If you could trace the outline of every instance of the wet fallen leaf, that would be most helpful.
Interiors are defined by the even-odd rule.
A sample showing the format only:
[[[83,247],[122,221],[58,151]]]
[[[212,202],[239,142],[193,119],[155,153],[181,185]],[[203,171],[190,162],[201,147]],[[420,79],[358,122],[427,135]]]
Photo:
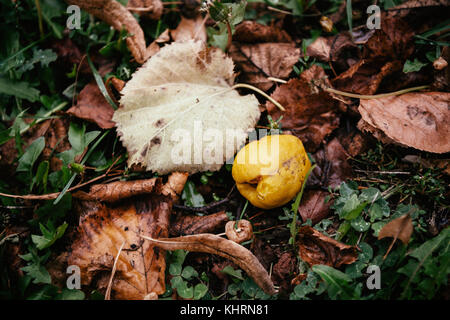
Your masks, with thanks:
[[[323,264],[337,268],[344,264],[350,264],[356,261],[358,256],[356,247],[354,246],[346,245],[324,235],[310,226],[304,226],[299,229],[297,243],[299,247],[299,253],[302,260],[306,262],[311,266],[319,264]]]
[[[402,216],[391,221],[385,225],[383,227],[380,231],[378,235],[379,240],[387,237],[391,237],[393,238],[392,242],[387,251],[383,259],[385,259],[391,250],[394,244],[397,239],[401,240],[406,246],[409,241],[413,231],[413,227],[412,220],[409,214],[406,214]]]
[[[343,91],[361,94],[373,94],[377,92],[382,82],[387,78],[397,76],[402,73],[403,63],[414,52],[414,33],[406,22],[398,18],[389,17],[384,19],[380,29],[376,30],[365,43],[364,46],[361,59],[347,70],[341,74],[332,81],[335,88]]]
[[[83,88],[77,98],[77,104],[71,107],[67,112],[69,114],[78,118],[93,122],[103,129],[108,129],[114,127],[114,122],[111,120],[114,113],[114,109],[108,102],[100,91],[95,81],[92,81]]]
[[[287,292],[291,284],[291,280],[293,275],[296,271],[297,261],[297,257],[291,252],[283,252],[280,257],[276,264],[273,265],[273,277],[275,281],[279,284],[280,288],[280,292]]]
[[[268,112],[275,121],[283,116],[281,122],[283,130],[288,130],[293,134],[300,138],[304,144],[307,151],[312,152],[318,149],[324,138],[330,134],[339,124],[339,119],[337,114],[338,108],[338,101],[333,99],[331,95],[324,91],[315,91],[311,83],[312,81],[322,79],[328,86],[329,83],[322,68],[316,65],[302,73],[298,79],[292,79],[276,88],[271,96],[286,108],[286,112],[281,112],[277,107],[270,102],[266,104]]]
[[[325,200],[329,193],[324,191],[316,190],[307,190],[304,194],[298,210],[304,222],[311,218],[312,223],[315,224],[319,222],[323,219],[327,217],[329,212],[330,206],[333,203],[329,201],[325,204]]]
[[[116,123],[118,133],[129,154],[128,165],[141,164],[148,169],[162,174],[174,171],[185,171],[191,173],[199,171],[218,171],[225,160],[231,158],[247,138],[248,130],[254,127],[260,116],[258,100],[252,95],[240,96],[231,86],[234,79],[232,59],[228,58],[219,49],[205,49],[201,42],[187,41],[189,42],[175,42],[164,47],[133,75],[122,91],[121,106],[115,113],[113,119]],[[194,148],[193,139],[197,139],[197,130],[221,136],[214,139],[203,139],[202,146]]]
[[[448,108],[448,101],[450,101],[450,93],[438,92],[429,92],[425,93],[411,93],[386,98],[366,100],[360,100],[360,105],[358,109],[361,113],[362,119],[358,125],[359,127],[372,132],[370,128],[373,128],[384,133],[390,139],[399,144],[430,152],[439,153],[445,153],[450,151],[450,129],[448,125],[450,122],[450,111]]]
[[[223,230],[225,224],[228,220],[228,217],[225,211],[215,213],[202,216],[192,215],[180,215],[171,223],[169,231],[170,235],[175,236],[180,236],[196,234],[205,233],[211,233],[217,230]]]
[[[337,138],[334,138],[325,146],[314,154],[314,158],[317,164],[316,168],[313,170],[311,178],[312,182],[319,180],[319,186],[327,186],[334,188],[340,185],[344,181],[348,179],[352,176],[352,169],[348,161],[349,156],[344,149]]]
[[[295,47],[295,44],[285,32],[274,27],[265,26],[252,22],[248,21],[241,24],[236,28],[236,32],[233,37],[235,41],[230,48],[230,55],[240,71],[240,81],[251,84],[265,91],[271,88],[274,83],[267,77],[273,77],[283,79],[287,78],[292,71],[293,66],[297,63],[300,56],[300,49]]]
[[[120,3],[114,0],[66,0],[67,3],[78,6],[82,9],[111,25],[116,30],[121,31],[124,27],[130,36],[126,40],[128,48],[137,62],[141,64],[145,62],[148,57],[144,34],[139,24],[132,14]],[[159,19],[159,15],[154,15],[153,19]],[[154,1],[159,2],[159,0],[155,0]]]
[[[199,234],[173,238],[164,238],[156,239],[146,236],[141,236],[154,245],[166,250],[187,250],[191,252],[201,252],[219,255],[230,260],[236,264],[246,272],[265,293],[272,295],[276,293],[276,291],[268,273],[254,255],[249,250],[233,241],[211,234]]]

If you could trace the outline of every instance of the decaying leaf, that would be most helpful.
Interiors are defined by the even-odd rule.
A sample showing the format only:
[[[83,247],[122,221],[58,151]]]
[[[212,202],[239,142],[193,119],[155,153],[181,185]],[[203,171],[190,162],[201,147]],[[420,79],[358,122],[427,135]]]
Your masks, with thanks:
[[[162,48],[160,52],[154,56],[140,69],[133,76],[122,91],[121,106],[115,113],[113,119],[116,123],[118,133],[129,154],[128,165],[141,164],[150,170],[163,174],[174,171],[185,171],[191,173],[202,171],[218,171],[226,159],[230,159],[245,141],[249,130],[255,126],[259,118],[258,100],[252,95],[241,96],[231,87],[234,77],[232,60],[226,57],[223,52],[213,49],[205,49],[201,42],[187,41],[189,42],[175,42]],[[200,139],[204,141],[195,144]]]
[[[245,241],[249,240],[253,238],[253,231],[252,224],[247,220],[242,219],[238,221],[228,221],[225,227],[225,232],[228,239],[233,241],[237,243],[241,243]]]
[[[127,46],[138,63],[144,63],[148,57],[144,34],[140,26],[135,18],[122,4],[114,0],[66,0],[67,3],[78,6],[82,9],[111,25],[115,29],[121,31],[124,27],[130,36],[126,38]],[[160,9],[159,15],[153,15],[153,19],[158,19],[162,12]],[[155,2],[161,2],[158,0],[152,0]],[[158,10],[153,12],[158,13]]]
[[[413,227],[412,220],[409,214],[406,214],[402,216],[391,221],[384,226],[380,231],[378,235],[378,239],[382,239],[386,237],[392,237],[393,240],[386,253],[384,258],[386,258],[393,246],[396,240],[399,239],[406,245],[409,241],[413,231]]]
[[[351,92],[361,94],[375,94],[383,81],[387,78],[397,76],[402,73],[403,62],[414,52],[414,34],[408,24],[401,19],[389,17],[384,19],[381,25],[381,29],[377,29],[364,44],[362,55],[359,61],[351,65],[351,67],[333,80],[333,86],[342,91]]]
[[[310,226],[304,226],[299,229],[297,243],[299,247],[299,253],[302,260],[306,262],[311,266],[319,264],[323,264],[337,268],[344,264],[350,264],[357,260],[357,250],[355,246],[346,245],[324,235]]]
[[[199,234],[173,238],[164,238],[156,239],[146,236],[141,236],[154,245],[166,250],[187,250],[193,252],[201,252],[219,255],[230,260],[236,264],[246,272],[265,293],[272,295],[277,292],[267,272],[258,260],[249,250],[233,241],[211,234]]]
[[[252,21],[246,21],[237,26],[236,31],[233,37],[235,41],[230,48],[230,54],[233,60],[241,72],[240,81],[251,84],[265,91],[269,89],[273,86],[273,82],[266,78],[273,77],[282,79],[287,78],[292,71],[293,66],[297,63],[300,56],[300,49],[295,47],[295,44],[286,32],[274,27],[264,26]]]
[[[311,218],[312,223],[315,224],[319,222],[328,216],[329,210],[332,203],[329,201],[325,204],[325,199],[329,193],[324,191],[316,190],[308,190],[304,194],[298,210],[304,222]]]
[[[180,236],[196,234],[205,233],[211,233],[217,230],[223,230],[225,224],[228,220],[228,217],[225,211],[215,213],[202,216],[192,215],[180,215],[171,223],[170,227],[169,232],[171,236]]]
[[[332,98],[330,94],[324,91],[316,91],[312,85],[312,81],[322,79],[329,86],[329,82],[326,78],[324,71],[321,67],[315,65],[302,73],[298,79],[292,79],[275,89],[271,96],[287,109],[283,113],[270,102],[266,104],[268,112],[275,121],[283,116],[281,122],[283,130],[288,130],[301,139],[306,149],[310,152],[317,150],[324,138],[332,132],[339,124],[339,119],[337,115],[338,107],[338,101]]]
[[[155,238],[168,236],[169,221],[173,202],[179,192],[183,189],[187,176],[182,173],[173,173],[162,187],[160,178],[136,181],[124,181],[101,185],[93,186],[90,193],[84,194],[85,200],[77,202],[77,207],[81,215],[79,226],[67,258],[67,263],[79,266],[81,271],[82,284],[91,286],[101,290],[111,287],[115,299],[147,299],[152,295],[165,293],[165,255],[163,251],[144,241],[139,235],[144,235]],[[124,201],[113,204],[107,204],[97,201],[112,202],[120,199]],[[111,277],[112,268],[116,260],[114,276]],[[134,195],[132,201],[125,199]],[[113,279],[111,286],[107,284]],[[124,249],[118,254],[121,247]]]
[[[69,114],[78,118],[94,122],[103,129],[108,129],[114,127],[114,122],[111,120],[114,113],[114,109],[107,101],[99,89],[95,81],[92,81],[83,88],[77,98],[77,104],[71,107],[67,112]]]
[[[440,92],[428,92],[426,93],[411,93],[386,98],[366,100],[360,100],[360,105],[358,109],[361,113],[362,119],[358,125],[360,128],[365,126],[367,132],[372,128],[381,131],[389,138],[399,144],[430,152],[439,153],[445,153],[450,151],[450,111],[447,104],[450,100],[450,93]]]
[[[153,237],[167,237],[169,220],[171,209],[171,199],[154,195],[149,197],[122,203],[118,206],[111,207],[97,202],[84,202],[85,215],[81,218],[78,232],[68,259],[68,265],[76,265],[80,267],[82,285],[89,285],[104,291],[107,286],[115,258],[122,243],[125,242],[124,248],[119,257],[112,287],[113,297],[117,299],[142,299],[151,292],[162,294],[165,290],[165,255],[163,251],[144,241],[138,235],[143,234]]]
[[[349,156],[344,149],[337,138],[335,138],[330,141],[322,148],[317,151],[313,156],[316,161],[317,166],[315,168],[312,173],[311,180],[312,184],[315,180],[319,186],[325,186],[333,188],[337,187],[344,181],[348,179],[352,176],[352,169],[348,161]]]

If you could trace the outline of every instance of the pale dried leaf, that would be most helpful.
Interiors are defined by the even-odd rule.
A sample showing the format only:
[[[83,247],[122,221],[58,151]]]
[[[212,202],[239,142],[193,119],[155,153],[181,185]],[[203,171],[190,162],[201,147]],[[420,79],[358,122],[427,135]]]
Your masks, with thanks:
[[[200,171],[218,171],[226,159],[230,159],[245,141],[249,130],[254,127],[260,116],[257,99],[252,95],[241,96],[230,87],[234,79],[233,62],[220,51],[213,49],[205,49],[201,42],[187,41],[189,42],[176,42],[164,47],[133,75],[122,91],[121,106],[115,113],[113,119],[116,123],[118,133],[129,154],[128,165],[141,164],[147,169],[162,174],[174,171],[182,171],[193,173]],[[200,150],[194,150],[194,141],[199,125],[204,132],[215,129],[221,136],[214,139],[204,140]],[[203,156],[203,162],[199,163],[198,159],[199,153]],[[230,131],[235,139],[229,135]]]

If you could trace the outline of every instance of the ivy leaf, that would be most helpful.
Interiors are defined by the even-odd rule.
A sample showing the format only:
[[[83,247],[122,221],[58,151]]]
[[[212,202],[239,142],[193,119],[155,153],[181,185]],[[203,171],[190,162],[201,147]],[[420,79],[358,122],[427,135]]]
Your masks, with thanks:
[[[403,67],[403,72],[406,73],[412,72],[416,72],[420,70],[425,66],[427,65],[427,63],[423,63],[416,58],[415,57],[414,61],[406,60],[406,61]]]
[[[202,195],[196,190],[195,185],[192,181],[187,181],[184,188],[181,196],[182,200],[184,200],[186,205],[192,207],[201,207],[205,205],[205,201]]]

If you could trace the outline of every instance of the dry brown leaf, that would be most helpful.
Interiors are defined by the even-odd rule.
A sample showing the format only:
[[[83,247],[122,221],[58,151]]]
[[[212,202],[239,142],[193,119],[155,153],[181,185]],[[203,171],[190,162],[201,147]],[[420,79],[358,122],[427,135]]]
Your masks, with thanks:
[[[178,216],[171,224],[170,227],[169,232],[171,236],[180,236],[196,234],[203,233],[211,233],[217,230],[223,230],[224,225],[228,221],[228,217],[224,210],[213,214],[203,215],[205,216],[189,215],[186,216],[182,215]]]
[[[111,25],[115,29],[121,31],[124,27],[130,36],[126,40],[128,47],[136,61],[141,64],[145,62],[148,57],[144,34],[139,24],[132,14],[122,5],[118,2],[114,0],[66,0],[67,3],[79,6],[82,9]],[[152,17],[155,19],[159,19],[162,9],[160,12],[154,11],[155,15]],[[156,4],[160,0],[154,0]]]
[[[328,86],[329,82],[326,78],[324,71],[321,67],[315,65],[302,73],[299,79],[292,79],[275,89],[271,96],[275,100],[285,107],[286,111],[282,112],[274,105],[270,101],[266,104],[268,112],[275,121],[283,116],[281,122],[283,130],[289,130],[293,134],[300,138],[308,152],[313,152],[319,147],[325,137],[329,135],[339,124],[339,119],[337,115],[338,105],[338,101],[332,98],[330,94],[324,91],[316,91],[310,83],[314,80],[323,79]]]
[[[204,18],[201,16],[199,16],[194,19],[188,19],[182,16],[179,24],[176,29],[170,31],[171,36],[174,41],[178,41],[197,40],[206,43],[207,37]]]
[[[78,118],[93,122],[103,129],[108,129],[114,127],[115,123],[111,120],[114,113],[114,109],[107,101],[104,96],[100,91],[95,81],[92,81],[83,88],[77,98],[77,104],[71,107],[67,112],[69,114]]]
[[[230,260],[236,264],[248,274],[265,293],[272,295],[277,292],[267,272],[258,260],[249,250],[233,241],[211,234],[199,234],[173,238],[166,238],[154,239],[151,237],[141,236],[150,242],[154,245],[166,250],[185,250],[193,252],[201,252],[219,255]]]
[[[242,219],[237,222],[237,226],[235,221],[228,221],[225,227],[225,232],[228,239],[233,241],[237,243],[241,243],[245,241],[249,240],[253,238],[253,231],[252,224],[247,220]]]
[[[438,92],[429,92],[425,93],[411,93],[379,99],[364,100],[360,100],[360,105],[358,109],[361,114],[363,122],[371,127],[383,132],[387,137],[399,144],[430,152],[439,153],[443,153],[450,152],[450,111],[448,107],[450,99],[450,93]],[[357,124],[360,128],[363,124]]]
[[[277,42],[291,42],[292,40],[286,31],[278,28],[264,25],[258,23],[254,21],[247,20],[237,25],[235,33],[233,36],[233,40],[238,42],[245,43]]]
[[[323,219],[327,217],[329,212],[330,206],[333,203],[329,201],[325,204],[325,199],[329,194],[328,192],[317,190],[308,190],[304,194],[298,210],[304,222],[311,218],[312,223],[315,224],[319,222]]]
[[[333,80],[333,85],[341,91],[371,95],[377,92],[383,80],[387,77],[399,71],[401,71],[403,66],[400,61],[388,62],[384,64],[384,62],[362,59],[351,67],[346,71]]]
[[[234,41],[229,52],[238,69],[241,71],[240,77],[240,81],[253,85],[265,91],[273,86],[273,82],[266,78],[273,77],[282,79],[287,78],[292,71],[293,67],[300,57],[300,49],[295,47],[295,44],[286,32],[280,29],[261,25],[255,22],[245,22],[238,26],[233,37]]]
[[[142,299],[150,293],[161,294],[165,292],[165,253],[158,248],[154,248],[149,242],[144,242],[139,235],[143,234],[154,238],[167,237],[168,233],[169,218],[171,210],[171,199],[161,196],[154,195],[130,202],[122,203],[118,206],[111,207],[97,202],[83,202],[85,214],[80,220],[80,225],[68,259],[68,265],[76,265],[80,267],[82,285],[95,287],[101,290],[106,289],[115,258],[122,243],[125,242],[124,248],[118,259],[116,272],[113,281],[112,290],[114,299]]]
[[[297,243],[299,247],[299,252],[301,259],[309,264],[310,266],[319,264],[323,264],[337,268],[338,268],[343,264],[350,264],[356,261],[357,257],[357,250],[355,246],[346,245],[331,238],[324,235],[310,226],[304,226],[299,229],[297,239]]]
[[[402,216],[391,221],[385,225],[383,227],[380,231],[378,235],[378,240],[382,239],[386,237],[392,237],[393,240],[386,253],[383,259],[385,259],[391,250],[396,240],[399,239],[406,245],[407,245],[409,241],[413,231],[413,227],[412,220],[409,214],[406,214]]]

